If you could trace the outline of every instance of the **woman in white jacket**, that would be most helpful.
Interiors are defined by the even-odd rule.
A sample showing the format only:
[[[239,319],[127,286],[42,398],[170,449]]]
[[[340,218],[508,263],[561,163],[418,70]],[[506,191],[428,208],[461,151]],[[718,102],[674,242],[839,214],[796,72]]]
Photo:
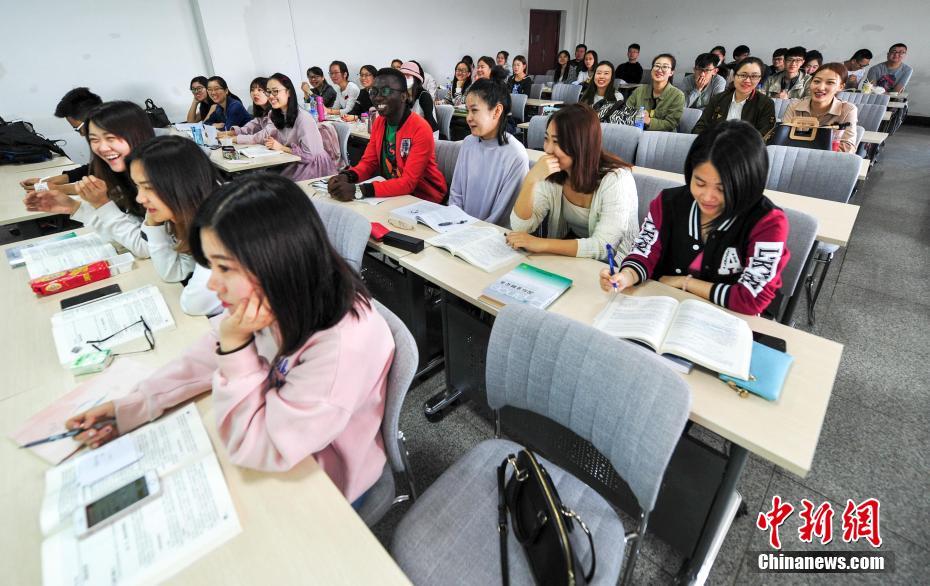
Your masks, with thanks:
[[[216,294],[207,288],[210,270],[197,264],[189,249],[189,227],[200,205],[219,185],[217,174],[207,155],[191,140],[177,136],[164,136],[152,139],[134,150],[128,161],[130,174],[138,190],[136,201],[144,207],[146,216],[141,228],[147,240],[152,261],[161,278],[168,282],[180,282],[185,285],[180,300],[181,310],[190,315],[214,315],[222,312],[222,305]]]
[[[574,104],[561,109],[550,118],[546,130],[544,148],[545,153],[527,174],[510,216],[512,231],[506,237],[510,246],[532,252],[606,260],[608,243],[615,251],[629,251],[633,238],[638,235],[638,198],[630,164],[602,149],[601,129],[597,114],[586,104]],[[529,234],[538,228],[548,214],[547,237],[539,237]]]

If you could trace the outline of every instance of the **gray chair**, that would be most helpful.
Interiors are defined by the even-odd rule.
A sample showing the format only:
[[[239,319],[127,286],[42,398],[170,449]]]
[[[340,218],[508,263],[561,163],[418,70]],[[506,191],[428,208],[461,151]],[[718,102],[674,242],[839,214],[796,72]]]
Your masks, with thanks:
[[[350,133],[350,126],[346,123],[338,120],[331,122],[336,132],[339,141],[342,164],[346,166],[350,165],[348,158],[348,141]]]
[[[790,104],[791,100],[783,98],[773,98],[775,105],[775,116],[778,121],[782,120],[787,109]]]
[[[568,318],[526,306],[507,305],[498,314],[491,333],[487,352],[486,381],[488,403],[499,415],[536,420],[587,446],[585,453],[603,469],[612,470],[626,481],[639,509],[636,529],[628,534],[613,507],[594,488],[558,465],[573,458],[555,448],[542,460],[565,505],[576,512],[592,531],[597,561],[592,585],[616,585],[621,575],[629,582],[651,511],[654,507],[666,468],[687,420],[691,399],[687,384],[654,354]],[[480,443],[448,469],[412,506],[395,531],[391,553],[414,584],[500,584],[501,574],[498,526],[496,466],[521,445],[495,438]],[[509,574],[512,585],[533,583],[525,555],[511,532],[508,545]],[[591,552],[585,534],[576,526],[570,537],[584,569],[591,566]],[[622,377],[604,376],[601,365],[610,365],[610,370],[625,373]],[[631,552],[624,561],[624,550],[629,543]]]
[[[395,342],[394,358],[388,374],[384,416],[381,427],[381,434],[387,456],[387,460],[381,476],[369,492],[358,513],[362,520],[370,527],[380,520],[393,504],[416,499],[415,483],[408,459],[404,435],[400,428],[400,416],[405,398],[415,375],[419,359],[417,346],[411,333],[397,316],[378,301],[372,299],[372,304],[388,324]],[[406,479],[408,494],[397,495],[394,474],[402,475]]]
[[[886,110],[890,100],[890,96],[886,94],[876,94],[874,93],[866,94],[859,92],[841,92],[836,96],[840,99],[857,105],[864,104],[874,104],[882,106],[883,110]]]
[[[649,205],[663,190],[682,186],[683,183],[673,180],[637,172],[634,170],[633,174],[637,189],[638,205],[638,221],[641,225],[649,210]]]
[[[547,74],[536,75],[532,77],[534,84],[543,84],[553,82],[554,78],[554,72],[550,74]]]
[[[527,139],[526,143],[528,149],[542,150],[544,145],[545,133],[549,116],[537,115],[530,118],[529,127],[527,131]]]
[[[864,103],[857,105],[857,117],[858,125],[863,127],[867,131],[877,132],[882,122],[882,118],[887,107],[876,104],[870,104]]]
[[[818,222],[816,218],[808,214],[795,210],[787,208],[783,210],[788,220],[789,232],[786,244],[790,254],[789,261],[781,272],[782,284],[776,297],[765,312],[778,321],[787,325],[791,325],[794,311],[802,290],[797,287],[808,273],[813,262],[816,249],[814,245],[816,241]]]
[[[525,109],[528,96],[523,94],[511,94],[511,106],[510,115],[521,124],[525,119]]]
[[[555,70],[554,68],[552,69],[548,69],[546,72],[546,76],[551,77],[549,78],[554,79],[555,74]]]
[[[529,97],[533,99],[541,99],[542,90],[546,85],[542,83],[533,83],[531,86]]]
[[[564,105],[570,105],[578,102],[581,92],[581,86],[572,84],[562,83],[554,85],[551,99],[555,101],[562,101]]]
[[[441,136],[448,140],[451,139],[450,128],[451,122],[454,112],[454,106],[449,104],[436,104],[435,108],[437,119],[437,123],[439,124]]]
[[[632,163],[635,160],[636,152],[643,131],[636,127],[619,124],[605,123],[601,123],[602,135],[602,147],[606,150],[616,155],[625,161]]]
[[[685,107],[678,126],[678,132],[681,133],[690,134],[703,113],[700,109]]]
[[[636,154],[635,165],[644,167],[679,173],[683,172],[685,160],[696,135],[669,132],[645,131],[640,139]]]
[[[345,207],[324,202],[313,199],[312,201],[320,217],[332,244],[336,250],[356,272],[360,272],[362,260],[371,230],[370,222],[363,216]]]
[[[857,154],[782,146],[769,145],[767,149],[769,158],[769,173],[766,187],[769,189],[845,203],[849,201],[857,182],[861,161]],[[812,326],[815,320],[814,307],[834,255],[839,247],[836,245],[819,243],[814,261],[823,268],[815,279],[816,265],[806,278],[806,287],[808,294],[808,321]]]
[[[461,141],[436,140],[435,143],[435,153],[438,167],[443,174],[446,180],[447,187],[451,188],[455,168],[461,146]]]
[[[448,92],[447,88],[442,87],[438,87],[436,91],[436,97],[435,95],[436,100],[444,100],[448,98]]]
[[[154,134],[155,137],[164,136],[168,136],[176,133],[173,127],[168,127],[166,128],[153,128]]]

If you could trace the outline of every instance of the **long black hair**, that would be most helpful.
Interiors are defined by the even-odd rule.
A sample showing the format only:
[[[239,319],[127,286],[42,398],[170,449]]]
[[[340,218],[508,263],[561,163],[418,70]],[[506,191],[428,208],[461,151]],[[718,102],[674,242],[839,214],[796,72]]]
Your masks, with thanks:
[[[472,65],[463,60],[456,64],[455,68],[458,69],[459,65],[465,65],[468,69],[468,73],[463,83],[462,90],[462,94],[465,94],[472,83]],[[450,100],[454,93],[458,80],[453,73],[452,82],[452,87],[450,91]]]
[[[174,220],[167,223],[168,230],[177,240],[176,249],[180,252],[190,253],[189,238],[189,228],[198,209],[204,200],[215,190],[219,183],[217,170],[203,150],[192,140],[179,136],[159,136],[151,139],[134,149],[127,159],[127,166],[135,162],[142,165],[147,181],[162,202],[171,210]]]
[[[260,106],[255,104],[253,99],[252,110],[253,117],[258,118],[267,115],[271,109],[270,103],[267,101],[265,106]],[[263,92],[265,91],[268,78],[259,76],[252,80],[250,84],[250,92],[257,87]]]
[[[201,84],[204,88],[206,96],[205,100],[199,102],[198,108],[199,114],[201,119],[205,119],[210,109],[213,104],[212,100],[209,96],[209,94],[206,90],[208,83],[208,79],[204,76],[200,75],[192,78],[189,85],[193,85],[195,82]]]
[[[286,109],[286,114],[282,114],[280,110],[272,108],[270,116],[272,122],[277,129],[289,128],[294,126],[298,115],[299,109],[296,93],[293,83],[287,75],[277,72],[268,77],[268,81],[273,79],[277,81],[286,88],[289,94],[288,103]]]
[[[554,82],[575,81],[570,79],[569,78],[569,72],[571,68],[570,64],[571,62],[571,56],[567,50],[561,50],[557,55],[554,67]],[[567,60],[564,66],[559,63],[559,59],[563,54],[566,56]]]
[[[123,139],[134,149],[154,136],[154,131],[149,118],[143,109],[136,104],[128,101],[113,101],[104,103],[92,109],[87,116],[87,125],[85,134],[89,147],[91,143],[90,128],[91,124]],[[107,163],[91,150],[90,174],[103,180],[108,187],[108,197],[126,212],[139,217],[145,217],[145,210],[135,201],[136,189],[129,176],[128,170],[123,172],[114,172]]]
[[[610,78],[603,97],[604,102],[616,102],[616,90],[614,85],[615,75],[615,69],[612,62],[605,60],[596,64],[592,73],[592,80],[585,89],[581,96],[580,101],[593,106],[598,89],[594,79],[595,72],[602,66],[608,66],[610,69]]]
[[[258,173],[239,178],[219,188],[200,207],[191,226],[190,242],[193,256],[200,265],[210,267],[202,246],[202,230],[210,229],[245,270],[255,278],[276,320],[281,340],[276,359],[294,353],[315,333],[336,326],[349,311],[357,318],[356,303],[370,308],[370,295],[361,279],[335,250],[313,203],[295,183],[277,174]]]
[[[492,111],[499,103],[504,107],[497,124],[496,136],[499,145],[507,144],[508,140],[506,131],[508,118],[511,108],[511,97],[506,83],[507,72],[503,67],[495,65],[491,70],[490,78],[477,80],[469,88],[467,94],[478,96]]]
[[[229,90],[228,85],[224,78],[217,76],[213,76],[207,79],[207,83],[214,81],[218,83],[222,89],[228,91],[228,100],[233,99],[241,103],[243,101],[239,97]]]
[[[754,207],[762,198],[768,174],[769,163],[765,145],[759,132],[752,125],[740,120],[733,120],[720,123],[699,134],[692,144],[686,159],[684,172],[687,186],[690,185],[694,168],[708,161],[714,166],[720,177],[724,193],[724,211],[707,225],[714,229],[725,221]]]

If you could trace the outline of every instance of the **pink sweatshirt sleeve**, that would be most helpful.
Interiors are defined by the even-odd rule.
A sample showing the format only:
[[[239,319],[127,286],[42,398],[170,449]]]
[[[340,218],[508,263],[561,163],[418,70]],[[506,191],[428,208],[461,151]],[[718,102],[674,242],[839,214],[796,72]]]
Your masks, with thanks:
[[[166,365],[154,373],[151,377],[140,383],[135,392],[115,401],[117,426],[121,433],[125,433],[159,417],[165,410],[209,390],[212,376],[217,366],[217,357],[216,351],[217,337],[215,331],[211,330],[184,352],[183,357]]]

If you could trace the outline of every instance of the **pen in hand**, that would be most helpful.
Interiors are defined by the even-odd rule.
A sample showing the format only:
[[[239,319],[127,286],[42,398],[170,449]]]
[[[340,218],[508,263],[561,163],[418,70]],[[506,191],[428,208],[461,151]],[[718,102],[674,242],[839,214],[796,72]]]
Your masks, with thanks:
[[[609,268],[609,272],[610,276],[614,276],[615,272],[614,252],[611,244],[607,243],[606,246],[606,250],[608,258]],[[617,291],[618,287],[617,283],[612,281],[613,290]]]
[[[32,441],[20,446],[21,449],[29,448],[43,444],[77,436],[88,429],[82,428],[76,428],[65,432],[53,435],[40,439]],[[89,429],[94,429],[98,430],[109,425],[115,425],[116,421],[113,419],[104,419],[93,424]]]
[[[458,225],[467,223],[470,220],[459,220],[461,221],[456,221],[454,222],[450,221],[439,223],[438,226],[443,226]]]

